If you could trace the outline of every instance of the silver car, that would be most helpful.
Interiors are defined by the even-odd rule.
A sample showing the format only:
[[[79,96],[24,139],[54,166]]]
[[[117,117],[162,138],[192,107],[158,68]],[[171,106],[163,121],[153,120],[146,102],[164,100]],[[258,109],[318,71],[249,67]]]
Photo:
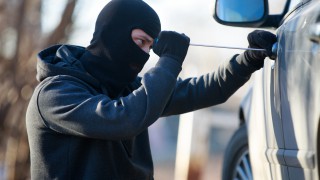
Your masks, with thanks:
[[[214,17],[219,23],[232,26],[263,28],[275,28],[278,40],[275,50],[277,56],[276,60],[266,59],[263,69],[254,74],[254,83],[242,102],[239,115],[240,126],[231,139],[225,153],[223,168],[223,179],[289,179],[293,180],[308,179],[319,179],[319,171],[320,133],[319,129],[320,109],[320,0],[307,0],[285,1],[282,13],[270,15],[268,11],[272,10],[270,4],[276,2],[265,0],[216,0],[215,12]]]

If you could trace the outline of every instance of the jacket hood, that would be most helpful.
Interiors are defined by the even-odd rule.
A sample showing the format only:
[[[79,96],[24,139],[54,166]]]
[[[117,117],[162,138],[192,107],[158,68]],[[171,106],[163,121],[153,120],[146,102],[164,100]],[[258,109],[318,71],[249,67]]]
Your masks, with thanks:
[[[45,49],[38,54],[37,69],[37,73],[36,77],[39,82],[43,81],[44,79],[52,76],[61,75],[68,75],[76,77],[95,87],[99,87],[100,86],[98,81],[87,73],[79,60],[86,51],[84,47],[69,45],[55,45],[46,49]]]
[[[98,67],[109,67],[108,71],[114,71],[113,75],[113,79],[124,84],[128,84],[135,80],[138,74],[143,68],[145,64],[150,57],[148,53],[143,51],[132,39],[132,30],[137,29],[141,29],[152,38],[156,38],[161,30],[161,25],[160,20],[157,14],[148,4],[141,0],[112,0],[102,9],[97,18],[95,28],[92,39],[89,46],[87,48],[91,54],[95,56],[95,63],[101,65]],[[96,62],[100,60],[102,62]]]

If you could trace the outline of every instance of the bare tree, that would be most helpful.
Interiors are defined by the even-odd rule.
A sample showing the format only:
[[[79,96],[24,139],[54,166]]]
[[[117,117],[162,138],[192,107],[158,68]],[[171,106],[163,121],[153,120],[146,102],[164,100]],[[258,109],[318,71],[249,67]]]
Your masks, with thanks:
[[[26,133],[25,122],[25,113],[30,97],[37,82],[35,81],[36,70],[35,66],[36,62],[36,53],[41,49],[51,44],[62,43],[68,40],[71,28],[73,24],[73,16],[77,0],[66,0],[67,4],[64,9],[60,23],[57,26],[50,34],[44,35],[41,30],[42,0],[0,0],[0,165],[3,164],[5,168],[5,172],[7,179],[29,179],[29,151]]]

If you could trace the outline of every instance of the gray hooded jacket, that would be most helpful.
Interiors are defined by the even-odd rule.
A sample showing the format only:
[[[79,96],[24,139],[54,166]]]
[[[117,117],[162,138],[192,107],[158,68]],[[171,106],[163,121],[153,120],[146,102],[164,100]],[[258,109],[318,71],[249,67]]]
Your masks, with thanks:
[[[147,128],[161,116],[176,115],[225,102],[234,92],[246,82],[257,68],[243,62],[241,55],[234,57],[220,66],[215,73],[210,73],[199,77],[182,80],[176,80],[182,66],[165,56],[159,59],[158,63],[141,77],[126,87],[119,97],[111,99],[108,95],[108,88],[101,86],[99,82],[87,73],[79,60],[86,50],[82,47],[65,45],[56,45],[39,53],[37,68],[37,78],[40,83],[36,88],[28,106],[26,118],[28,136],[31,154],[31,179],[113,179],[117,180],[128,179],[153,179],[153,165],[150,148]]]

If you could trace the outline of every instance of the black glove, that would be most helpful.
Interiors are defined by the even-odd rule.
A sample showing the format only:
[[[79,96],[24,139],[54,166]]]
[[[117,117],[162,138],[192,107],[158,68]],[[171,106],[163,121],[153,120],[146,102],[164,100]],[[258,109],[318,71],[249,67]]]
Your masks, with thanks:
[[[186,56],[188,49],[190,41],[190,38],[184,34],[180,34],[176,32],[170,31],[161,31],[158,38],[154,40],[153,46],[153,50],[155,54],[157,54],[159,57],[166,56],[170,57],[182,64]]]
[[[270,57],[272,56],[272,48],[273,44],[277,41],[277,39],[275,35],[267,31],[257,30],[254,31],[250,33],[249,33],[247,38],[249,43],[249,48],[255,48],[264,49],[267,51],[258,51],[246,50],[244,53],[245,60],[249,63],[257,68],[259,68],[263,67],[264,60],[267,56]]]

